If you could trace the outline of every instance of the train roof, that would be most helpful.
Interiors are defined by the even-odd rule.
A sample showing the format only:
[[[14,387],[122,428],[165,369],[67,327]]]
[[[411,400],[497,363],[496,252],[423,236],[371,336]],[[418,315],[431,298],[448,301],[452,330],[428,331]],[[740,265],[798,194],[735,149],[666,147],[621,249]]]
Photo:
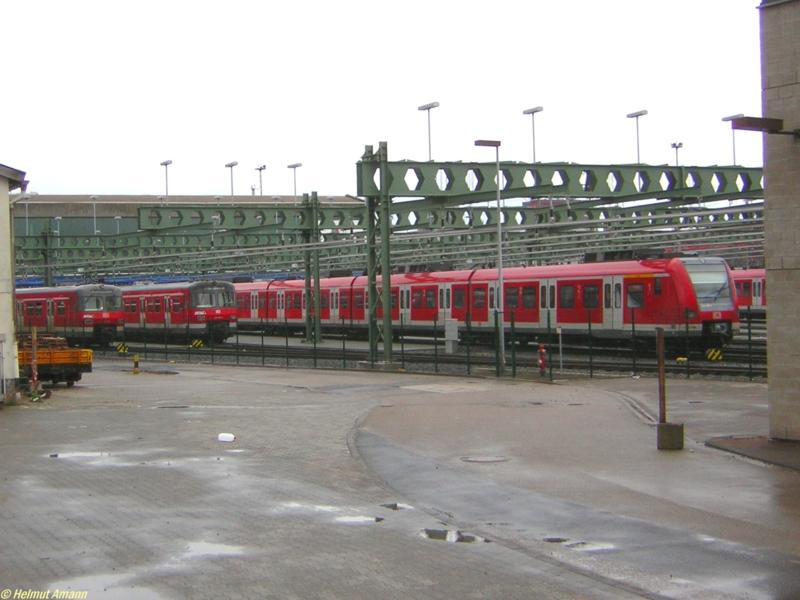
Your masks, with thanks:
[[[190,281],[156,284],[144,284],[129,286],[122,286],[123,293],[134,291],[146,292],[151,291],[189,290],[197,288],[206,287],[211,285],[216,286],[228,287],[233,286],[232,282],[220,280],[202,280],[198,281]]]
[[[732,276],[736,281],[736,279],[759,278],[764,278],[766,275],[766,270],[762,268],[754,268],[752,269],[736,269],[731,271]]]
[[[93,283],[91,284],[84,284],[64,286],[39,287],[27,288],[19,288],[14,293],[18,296],[44,294],[73,293],[85,291],[89,291],[94,289],[103,290],[122,290],[119,286],[108,284]]]

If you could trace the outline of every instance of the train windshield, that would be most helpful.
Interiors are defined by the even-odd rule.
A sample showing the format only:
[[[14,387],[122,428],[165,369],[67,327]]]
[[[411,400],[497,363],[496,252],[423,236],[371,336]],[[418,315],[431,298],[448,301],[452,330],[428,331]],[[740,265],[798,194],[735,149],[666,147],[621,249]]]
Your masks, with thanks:
[[[121,294],[110,291],[94,291],[84,295],[80,295],[79,306],[79,310],[87,312],[114,311],[121,310]]]
[[[686,261],[685,265],[692,283],[701,309],[728,308],[732,306],[732,300],[728,273],[724,261],[704,263]]]
[[[191,298],[193,308],[230,307],[235,306],[234,294],[230,288],[222,286],[208,286],[195,289],[192,291]]]

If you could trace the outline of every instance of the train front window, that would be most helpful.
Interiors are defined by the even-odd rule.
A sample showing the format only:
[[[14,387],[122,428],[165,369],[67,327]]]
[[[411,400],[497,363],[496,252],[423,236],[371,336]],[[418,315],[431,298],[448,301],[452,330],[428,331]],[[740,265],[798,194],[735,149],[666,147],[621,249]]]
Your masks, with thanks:
[[[731,292],[729,284],[728,272],[723,261],[706,263],[685,261],[685,265],[691,281],[700,306],[722,305],[727,306],[731,304]]]
[[[204,287],[193,290],[191,296],[192,308],[198,308],[225,307],[235,307],[235,301],[233,292],[225,287],[220,286],[218,287]]]
[[[120,310],[122,305],[121,296],[110,293],[94,293],[90,295],[84,295],[80,297],[79,308],[81,311],[88,312],[111,311]]]

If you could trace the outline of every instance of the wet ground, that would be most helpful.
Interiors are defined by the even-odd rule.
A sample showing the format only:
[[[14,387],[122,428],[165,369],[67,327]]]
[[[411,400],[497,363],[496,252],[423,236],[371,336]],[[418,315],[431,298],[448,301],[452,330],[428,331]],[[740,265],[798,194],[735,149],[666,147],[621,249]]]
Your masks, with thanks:
[[[800,473],[705,446],[706,439],[737,435],[766,435],[766,386],[757,383],[668,380],[670,421],[686,423],[686,449],[658,452],[652,418],[655,413],[655,380],[623,378],[551,384],[393,374],[152,364],[136,376],[123,363],[102,362],[73,389],[60,388],[45,402],[0,410],[0,589],[88,591],[88,598],[653,598],[792,598],[800,595]],[[219,442],[219,433],[234,433],[234,442]]]

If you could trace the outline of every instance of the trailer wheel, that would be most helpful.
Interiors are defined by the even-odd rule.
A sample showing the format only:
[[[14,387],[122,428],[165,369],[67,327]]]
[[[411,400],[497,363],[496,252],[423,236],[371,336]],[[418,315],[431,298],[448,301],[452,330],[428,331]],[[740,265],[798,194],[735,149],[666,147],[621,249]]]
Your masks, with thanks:
[[[75,380],[70,379],[66,381],[67,388],[68,387],[73,387],[75,383]]]

